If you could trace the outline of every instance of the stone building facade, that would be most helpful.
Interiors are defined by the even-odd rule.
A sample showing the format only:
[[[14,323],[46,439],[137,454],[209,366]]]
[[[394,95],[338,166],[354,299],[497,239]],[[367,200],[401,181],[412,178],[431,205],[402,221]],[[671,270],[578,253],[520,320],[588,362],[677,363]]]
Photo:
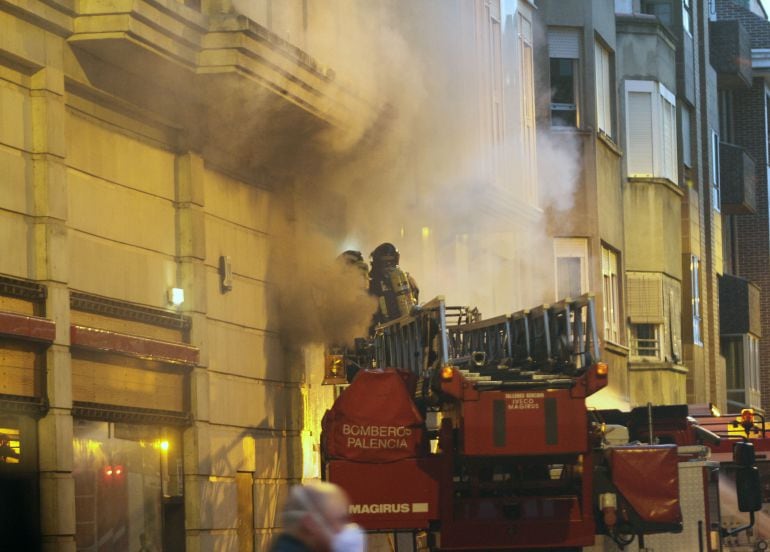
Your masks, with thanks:
[[[0,301],[0,479],[3,544],[31,550],[264,550],[279,522],[276,514],[290,484],[319,476],[318,428],[335,390],[319,386],[324,372],[321,347],[299,342],[280,324],[286,308],[277,291],[287,279],[303,277],[302,255],[314,253],[306,237],[330,240],[345,232],[337,225],[351,205],[339,189],[315,187],[327,166],[360,159],[357,143],[379,153],[378,129],[396,116],[355,69],[355,57],[344,49],[342,22],[352,4],[297,1],[236,2],[227,0],[11,1],[0,7]],[[532,44],[533,4],[522,0],[504,10],[485,1],[461,6],[440,2],[424,6],[424,13],[400,13],[405,22],[420,16],[440,18],[449,29],[441,42],[431,42],[418,26],[404,27],[406,53],[462,43],[458,56],[464,68],[487,64],[473,79],[444,69],[428,72],[428,89],[443,90],[446,77],[460,86],[446,105],[469,106],[436,127],[436,119],[423,119],[421,140],[462,128],[473,152],[491,141],[520,153],[516,167],[529,166],[527,178],[517,180],[529,199],[521,204],[498,182],[497,226],[476,234],[432,221],[399,223],[407,254],[434,259],[423,272],[447,274],[437,255],[449,253],[468,279],[477,265],[514,267],[521,249],[508,249],[518,232],[500,215],[513,209],[534,221],[537,210]],[[503,98],[503,72],[495,53],[521,30],[526,36],[508,50],[507,70],[525,71]],[[484,183],[495,178],[503,155],[485,154],[470,172]],[[531,300],[498,274],[497,304]],[[456,172],[448,148],[434,155],[444,174]],[[405,171],[416,183],[434,173],[424,162]],[[468,242],[483,244],[494,233],[499,247],[469,253]],[[415,205],[424,207],[436,196],[435,177],[431,193],[421,190]],[[503,120],[512,126],[511,141],[503,140]],[[373,228],[367,238],[390,239]],[[367,205],[373,221],[382,213]],[[397,50],[399,36],[387,44]],[[353,190],[364,189],[356,176]]]
[[[356,2],[197,0],[9,0],[0,5],[0,481],[0,531],[34,550],[264,550],[279,523],[275,515],[290,483],[320,476],[317,429],[336,389],[322,386],[323,347],[315,335],[298,342],[286,325],[285,281],[314,282],[310,257],[355,235],[359,249],[389,240],[400,245],[405,266],[419,279],[425,301],[437,293],[494,315],[589,292],[596,293],[603,356],[610,366],[610,388],[596,396],[596,405],[626,407],[654,402],[760,406],[754,388],[730,378],[747,363],[733,355],[724,364],[725,344],[760,339],[758,308],[763,277],[760,250],[767,233],[765,122],[764,43],[767,22],[725,0],[710,14],[702,2],[646,0],[415,2],[354,18]],[[721,32],[755,41],[750,80],[720,68],[713,37]],[[363,65],[344,39],[381,19],[389,24],[374,24],[383,56]],[[756,187],[728,182],[727,160],[737,167],[757,166]],[[736,297],[747,305],[734,320],[723,314]],[[731,90],[735,131],[728,136],[726,114]],[[717,26],[739,20],[745,31]]]
[[[4,544],[14,549],[76,550],[236,550],[264,550],[288,483],[302,479],[303,399],[309,386],[302,362],[288,362],[277,332],[275,298],[270,275],[269,222],[280,180],[268,175],[288,142],[296,144],[320,129],[344,130],[369,107],[339,84],[302,50],[226,6],[169,0],[107,3],[49,0],[38,2],[9,2],[0,9],[0,289],[0,432],[11,450],[0,465]]]

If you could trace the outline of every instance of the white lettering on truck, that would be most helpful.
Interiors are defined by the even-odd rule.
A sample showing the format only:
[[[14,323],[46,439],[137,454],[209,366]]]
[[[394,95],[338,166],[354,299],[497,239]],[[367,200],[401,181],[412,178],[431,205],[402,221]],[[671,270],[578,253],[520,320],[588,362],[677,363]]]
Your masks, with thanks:
[[[372,514],[397,514],[420,513],[427,513],[429,509],[428,503],[396,503],[374,504],[351,504],[349,507],[349,512],[351,515]]]
[[[383,426],[342,424],[342,434],[347,437],[347,448],[372,449],[405,449],[409,447],[405,438],[410,436],[412,432],[411,428],[400,426]]]

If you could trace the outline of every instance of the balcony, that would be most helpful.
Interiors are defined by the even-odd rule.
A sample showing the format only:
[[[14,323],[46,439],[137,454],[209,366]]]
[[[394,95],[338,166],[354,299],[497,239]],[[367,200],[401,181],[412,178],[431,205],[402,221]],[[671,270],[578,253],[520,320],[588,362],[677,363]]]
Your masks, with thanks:
[[[744,26],[737,20],[730,21],[717,21],[709,23],[710,41],[710,61],[718,76],[718,83],[720,88],[750,88],[752,83],[752,57],[750,37]]]
[[[742,147],[732,144],[720,142],[720,172],[721,194],[721,208],[723,213],[731,215],[752,214],[756,213],[756,167],[753,158],[747,154]]]
[[[68,59],[69,89],[93,97],[93,91],[98,89],[100,101],[125,102],[151,112],[162,113],[170,126],[185,129],[185,143],[219,165],[233,170],[240,166],[249,175],[264,163],[276,161],[279,154],[296,142],[296,138],[329,131],[334,139],[340,141],[356,139],[384,114],[330,68],[320,64],[306,52],[263,26],[234,11],[211,14],[200,0],[112,0],[78,3],[68,41],[74,55]],[[233,149],[243,152],[240,160],[233,157]],[[243,146],[233,146],[233,139],[241,140]]]
[[[748,280],[732,275],[726,274],[719,277],[720,334],[724,337],[740,335],[749,333],[761,338],[760,305],[760,289]]]

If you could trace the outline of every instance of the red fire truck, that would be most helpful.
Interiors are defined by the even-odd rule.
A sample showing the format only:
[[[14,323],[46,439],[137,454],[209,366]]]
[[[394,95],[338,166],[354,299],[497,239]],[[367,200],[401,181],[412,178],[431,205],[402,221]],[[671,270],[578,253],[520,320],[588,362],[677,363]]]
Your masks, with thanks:
[[[701,542],[700,550],[719,550],[722,534],[708,500],[713,494],[713,468],[703,439],[719,439],[690,419],[686,410],[638,410],[627,413],[590,411],[585,399],[607,385],[607,366],[600,362],[593,297],[584,297],[480,321],[472,310],[449,307],[439,297],[406,316],[379,326],[368,353],[358,354],[358,363],[364,365],[323,418],[322,455],[325,477],[345,488],[351,498],[351,517],[369,531],[408,531],[425,535],[431,550],[578,550],[596,545],[599,534],[611,548],[622,549],[636,540],[640,549],[656,535],[684,534]],[[680,488],[684,465],[699,467],[684,474],[700,481],[697,500],[705,513],[691,531]],[[747,451],[739,459],[743,471],[755,469]],[[340,367],[351,359],[341,356],[330,359],[330,366]],[[758,507],[741,493],[741,510]],[[699,550],[695,548],[659,548],[663,550]],[[662,438],[667,422],[671,436]]]

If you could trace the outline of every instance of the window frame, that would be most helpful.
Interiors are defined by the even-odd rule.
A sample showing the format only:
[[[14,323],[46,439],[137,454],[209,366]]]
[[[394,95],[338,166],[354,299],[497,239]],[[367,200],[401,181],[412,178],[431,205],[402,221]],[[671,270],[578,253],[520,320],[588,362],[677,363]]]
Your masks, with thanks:
[[[721,212],[721,195],[720,172],[720,157],[719,146],[720,142],[718,132],[713,129],[710,130],[711,142],[710,163],[711,165],[710,176],[712,207],[716,212]]]
[[[614,135],[613,129],[614,125],[612,94],[613,88],[613,72],[612,70],[613,52],[597,37],[594,42],[594,65],[596,124],[597,132],[602,133],[612,139]]]
[[[670,0],[642,0],[641,2],[640,9],[641,13],[649,15],[654,15],[663,26],[668,27],[673,26],[674,10],[673,2]],[[661,16],[653,7],[662,5],[669,8],[668,20],[664,20]]]
[[[691,281],[691,299],[693,323],[693,344],[699,346],[703,346],[702,335],[702,317],[701,306],[700,283],[700,262],[699,257],[695,255],[691,255],[690,263]]]
[[[661,324],[649,323],[634,323],[630,325],[629,331],[631,340],[629,344],[631,357],[636,360],[661,361],[662,357],[663,334]],[[638,336],[638,330],[642,327],[649,327],[653,329],[654,338],[644,338],[644,341],[648,341],[653,343],[655,347],[646,347],[643,349],[653,351],[653,354],[641,354],[639,344],[640,339]]]
[[[579,59],[571,58],[561,58],[549,57],[549,63],[552,70],[554,61],[565,62],[570,62],[572,67],[572,87],[573,103],[565,103],[555,102],[553,96],[554,88],[552,84],[551,88],[551,100],[550,104],[551,118],[551,126],[555,128],[580,128],[579,88]],[[574,124],[557,124],[553,113],[559,111],[574,113]],[[551,69],[551,81],[553,84],[553,72]]]
[[[581,29],[573,27],[548,27],[549,70],[551,93],[550,111],[551,115],[551,126],[555,128],[581,128],[582,110],[580,106],[581,98],[581,70],[582,66],[581,59],[583,54]],[[570,62],[572,69],[572,89],[573,103],[567,104],[553,101],[554,79],[552,68],[554,61]],[[575,124],[555,124],[554,112],[559,110],[574,112]],[[555,109],[555,105],[562,109]],[[572,109],[564,109],[565,106]]]
[[[692,109],[687,105],[683,103],[681,106],[681,120],[682,152],[682,162],[685,167],[689,169],[692,169],[694,165],[692,151]]]
[[[604,340],[613,343],[620,344],[621,335],[620,328],[620,253],[602,243],[601,252],[602,288],[603,298],[602,304],[603,308]]]
[[[767,86],[765,86],[765,130],[764,128],[765,136],[765,141],[766,145],[765,150],[766,156],[765,163],[770,166],[770,88]]]
[[[676,97],[667,87],[658,81],[648,80],[626,80],[624,84],[626,125],[626,148],[627,152],[626,173],[629,178],[666,178],[676,185],[678,182],[678,159],[677,150],[678,138],[677,134]],[[649,155],[649,160],[643,160],[638,157],[642,152],[635,152],[631,137],[635,127],[631,120],[630,98],[631,94],[649,94],[650,108],[650,127],[651,139]],[[641,167],[649,161],[649,166],[644,166],[647,170],[631,169],[635,165]],[[668,142],[669,148],[665,148]],[[645,140],[644,146],[648,145]],[[668,129],[666,124],[668,118]]]
[[[587,292],[588,288],[588,241],[586,238],[572,237],[564,237],[562,238],[554,238],[554,265],[555,287],[555,301],[559,301],[567,297],[559,290],[559,274],[558,263],[559,259],[571,258],[575,258],[579,259],[580,265],[580,284],[581,292],[579,296]],[[573,300],[578,297],[572,297]]]
[[[536,152],[536,110],[533,29],[533,21],[523,11],[518,10],[516,16],[516,28],[518,37],[520,90],[519,97],[520,121],[520,129],[522,140],[523,160],[521,170],[525,188],[526,198],[531,205],[537,205],[539,201],[537,181]]]
[[[720,353],[725,357],[726,365],[726,389],[728,404],[734,407],[761,407],[759,338],[750,333],[745,334],[730,334],[720,336]],[[735,400],[737,394],[741,395],[743,400],[739,402]],[[735,382],[742,383],[741,387],[734,387]],[[732,353],[737,353],[734,357]]]
[[[692,38],[692,9],[691,0],[682,0],[682,26],[684,31]]]

